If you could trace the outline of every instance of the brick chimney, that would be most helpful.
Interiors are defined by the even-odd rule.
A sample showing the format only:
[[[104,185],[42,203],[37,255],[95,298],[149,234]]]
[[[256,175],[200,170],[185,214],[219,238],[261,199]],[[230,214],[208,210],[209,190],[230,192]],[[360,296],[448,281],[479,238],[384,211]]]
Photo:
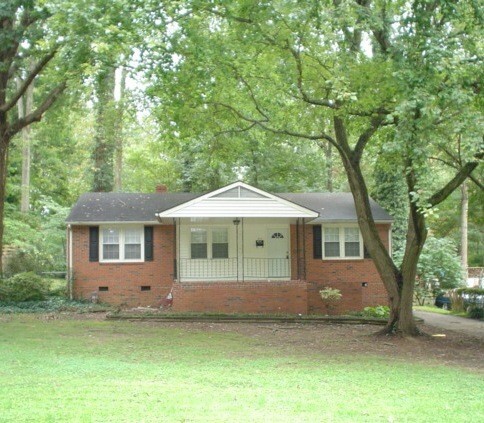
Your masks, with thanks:
[[[157,186],[156,184],[156,193],[163,194],[168,192],[168,189],[166,185],[162,184],[158,184]]]

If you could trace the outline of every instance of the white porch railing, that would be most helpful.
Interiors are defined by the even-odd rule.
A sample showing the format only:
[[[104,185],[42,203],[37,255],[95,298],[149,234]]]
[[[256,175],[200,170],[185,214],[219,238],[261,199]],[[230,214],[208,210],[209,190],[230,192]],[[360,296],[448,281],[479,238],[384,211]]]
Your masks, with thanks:
[[[176,272],[179,276],[178,280],[240,280],[277,279],[287,279],[291,277],[291,270],[290,259],[286,258],[250,258],[247,257],[238,259],[237,258],[219,259],[178,259],[176,263]]]

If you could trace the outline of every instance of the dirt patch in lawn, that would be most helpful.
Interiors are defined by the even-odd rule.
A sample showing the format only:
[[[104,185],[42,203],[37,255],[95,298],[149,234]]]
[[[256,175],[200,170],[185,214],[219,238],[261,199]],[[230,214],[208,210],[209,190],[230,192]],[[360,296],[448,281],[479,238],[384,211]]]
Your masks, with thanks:
[[[380,356],[391,360],[408,361],[414,363],[455,366],[484,374],[484,359],[483,361],[484,341],[456,331],[444,330],[422,324],[418,325],[428,335],[415,338],[407,338],[374,336],[381,327],[372,325],[323,323],[252,323],[232,322],[228,323],[200,322],[124,321],[123,324],[169,328],[190,332],[205,332],[209,336],[216,333],[237,334],[245,336],[260,350],[266,348],[277,349],[285,354],[299,356],[321,355],[336,358],[340,356]],[[105,320],[105,313],[47,313],[34,316],[46,323],[59,319],[76,320]],[[0,321],[13,319],[11,315],[2,315]],[[247,356],[251,356],[251,350],[248,348],[242,353]]]
[[[377,356],[416,363],[457,366],[473,371],[484,372],[484,362],[482,358],[484,341],[455,332],[446,331],[445,336],[430,336],[434,335],[444,335],[438,329],[424,325],[420,326],[427,336],[408,339],[394,337],[374,336],[379,327],[366,325],[324,324],[235,323],[185,322],[132,322],[132,324],[161,326],[190,331],[213,333],[236,333],[250,338],[254,344],[261,347],[276,348],[289,354],[302,355],[322,354],[330,357],[356,355]]]

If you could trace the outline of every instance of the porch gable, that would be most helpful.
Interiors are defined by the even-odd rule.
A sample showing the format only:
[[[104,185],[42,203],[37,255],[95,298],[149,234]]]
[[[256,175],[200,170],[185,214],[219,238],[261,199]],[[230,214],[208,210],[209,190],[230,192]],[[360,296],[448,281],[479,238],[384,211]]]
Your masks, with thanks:
[[[272,194],[251,186],[242,182],[236,182],[225,187],[211,192],[179,205],[156,214],[158,219],[167,218],[185,218],[230,217],[253,217],[270,218],[274,217],[291,218],[302,218],[313,219],[318,217],[319,213],[313,210],[306,208],[276,195]]]

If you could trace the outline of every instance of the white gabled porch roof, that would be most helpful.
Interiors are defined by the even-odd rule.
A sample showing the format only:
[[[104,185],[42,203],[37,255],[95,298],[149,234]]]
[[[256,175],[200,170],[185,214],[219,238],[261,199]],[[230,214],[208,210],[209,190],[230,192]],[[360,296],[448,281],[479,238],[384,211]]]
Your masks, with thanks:
[[[242,182],[236,182],[227,186],[203,195],[172,208],[156,214],[158,218],[224,217],[230,217],[297,218],[317,218],[319,213],[296,204],[290,201],[251,186]]]

